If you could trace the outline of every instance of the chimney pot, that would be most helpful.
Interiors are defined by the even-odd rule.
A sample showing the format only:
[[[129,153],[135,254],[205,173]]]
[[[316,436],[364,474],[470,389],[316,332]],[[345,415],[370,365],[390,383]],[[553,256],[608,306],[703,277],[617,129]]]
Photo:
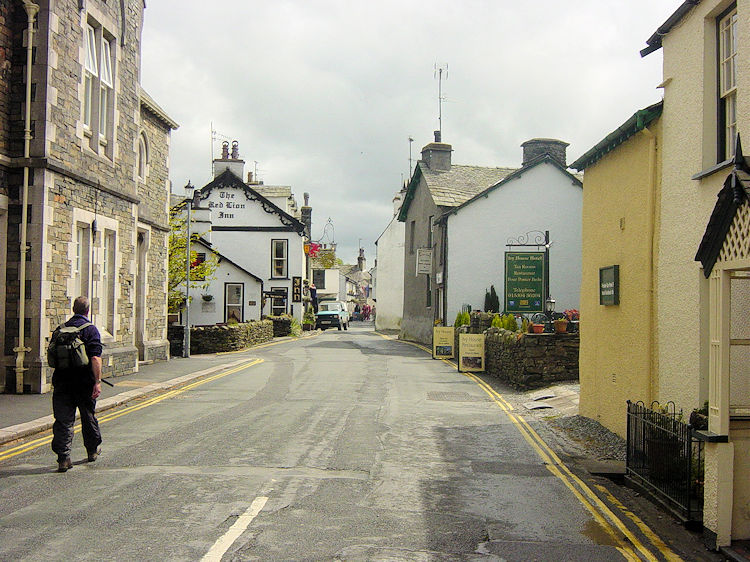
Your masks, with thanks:
[[[442,142],[441,137],[441,131],[439,130],[435,130],[434,133],[434,138],[436,143],[440,143]]]
[[[566,153],[566,148],[570,144],[560,140],[548,138],[535,138],[522,143],[523,153],[522,165],[525,166],[530,162],[546,154],[555,160],[565,168],[567,168]]]
[[[222,159],[228,159],[229,157],[229,142],[227,141],[223,141],[222,144]]]
[[[238,146],[238,140],[237,142],[236,140],[232,142],[232,145],[231,158],[235,160],[239,159]]]

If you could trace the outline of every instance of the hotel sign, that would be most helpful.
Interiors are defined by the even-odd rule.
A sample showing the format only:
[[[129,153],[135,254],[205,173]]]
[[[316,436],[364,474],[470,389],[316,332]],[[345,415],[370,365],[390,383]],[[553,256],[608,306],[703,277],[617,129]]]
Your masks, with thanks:
[[[416,273],[417,275],[422,274],[430,275],[432,272],[432,249],[428,248],[417,248]]]
[[[544,312],[544,252],[505,252],[505,311],[522,313],[535,312]]]
[[[599,303],[606,306],[619,305],[619,265],[614,265],[605,267],[599,269]]]

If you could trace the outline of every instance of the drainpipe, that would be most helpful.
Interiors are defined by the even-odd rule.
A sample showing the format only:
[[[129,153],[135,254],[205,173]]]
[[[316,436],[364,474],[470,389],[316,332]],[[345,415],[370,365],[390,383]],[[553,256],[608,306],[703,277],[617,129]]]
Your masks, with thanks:
[[[31,124],[31,101],[32,57],[34,25],[35,17],[39,10],[39,6],[27,0],[22,1],[28,17],[27,42],[26,83],[24,139],[24,158],[27,162],[23,172],[22,211],[20,230],[19,296],[18,315],[19,325],[18,345],[13,351],[17,353],[15,370],[16,380],[16,393],[23,393],[24,372],[28,369],[24,367],[25,353],[32,350],[25,345],[26,257],[28,252],[27,239],[28,213],[27,214],[29,182],[29,171],[28,160],[30,156]]]
[[[647,197],[647,215],[648,219],[647,230],[649,245],[648,271],[650,284],[648,309],[649,319],[647,325],[655,325],[656,306],[655,299],[656,291],[654,273],[655,254],[657,250],[657,244],[655,231],[656,213],[657,165],[656,153],[657,149],[657,139],[653,132],[643,127],[642,132],[649,139],[648,161],[649,181]],[[649,359],[649,395],[646,403],[651,403],[657,395],[655,385],[656,385],[655,374],[657,370],[658,362],[654,356],[655,348],[655,335],[653,331],[649,331],[647,355]]]

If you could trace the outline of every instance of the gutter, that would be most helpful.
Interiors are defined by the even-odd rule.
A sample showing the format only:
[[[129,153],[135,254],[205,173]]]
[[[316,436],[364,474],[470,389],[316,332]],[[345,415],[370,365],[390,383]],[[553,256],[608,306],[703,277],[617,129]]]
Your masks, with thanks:
[[[29,166],[25,164],[23,174],[22,203],[22,211],[20,231],[19,293],[18,316],[18,346],[12,350],[16,353],[15,370],[16,386],[15,390],[17,394],[23,394],[24,373],[27,369],[24,366],[26,352],[31,351],[25,344],[25,312],[26,290],[26,259],[28,252],[27,240],[28,220],[29,178]],[[24,136],[24,158],[28,159],[30,155],[31,125],[31,92],[33,40],[35,18],[39,11],[39,5],[35,4],[29,0],[23,0],[23,4],[27,14],[28,23],[27,32],[26,82]]]
[[[683,18],[692,8],[700,3],[700,0],[686,0],[657,30],[647,41],[648,46],[639,52],[642,58],[662,47],[662,37],[668,34]]]

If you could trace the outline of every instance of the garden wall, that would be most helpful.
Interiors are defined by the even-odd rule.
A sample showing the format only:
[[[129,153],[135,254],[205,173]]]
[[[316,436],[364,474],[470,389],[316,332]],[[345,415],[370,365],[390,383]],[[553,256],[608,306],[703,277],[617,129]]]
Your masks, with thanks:
[[[489,329],[485,335],[485,365],[487,373],[517,388],[526,389],[542,387],[561,381],[578,380],[579,374],[579,334],[556,334],[552,333],[534,334],[525,334],[519,338],[514,333],[496,329]]]
[[[190,354],[204,354],[239,350],[272,340],[274,336],[274,324],[269,319],[229,325],[220,325],[200,327],[192,327],[190,334]],[[182,356],[184,336],[184,327],[180,325],[171,325],[168,329],[168,336],[170,344],[170,355],[175,356]]]

